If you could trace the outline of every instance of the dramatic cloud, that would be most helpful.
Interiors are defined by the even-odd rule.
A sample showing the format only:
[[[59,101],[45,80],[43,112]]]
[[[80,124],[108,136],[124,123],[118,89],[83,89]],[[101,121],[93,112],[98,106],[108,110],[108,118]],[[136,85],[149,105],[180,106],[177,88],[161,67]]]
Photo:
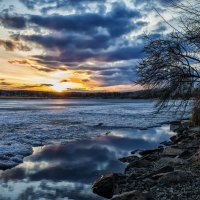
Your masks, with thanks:
[[[66,70],[66,68],[55,67],[51,67],[51,68],[41,64],[36,60],[11,60],[7,61],[11,64],[16,65],[16,64],[21,65],[26,65],[31,67],[39,71],[48,72],[50,72],[55,71],[59,69],[59,70],[63,69],[62,70]]]
[[[79,7],[84,8],[83,3],[84,5],[87,4],[104,3],[107,1],[105,0],[72,0],[39,0],[20,0],[27,8],[31,9],[35,9],[37,7],[42,7],[41,10],[51,10],[57,8],[57,9],[60,8]]]
[[[10,40],[0,40],[0,46],[3,46],[4,47],[6,51],[15,51],[13,50],[17,49],[21,51],[30,51],[31,49],[31,48],[27,46],[22,44],[22,43]]]
[[[67,70],[73,71],[74,79],[78,82],[89,87],[106,87],[133,84],[136,78],[135,69],[138,61],[144,56],[142,50],[145,44],[144,35],[147,29],[151,31],[149,36],[153,39],[158,38],[163,34],[167,33],[168,29],[165,23],[157,18],[154,8],[165,13],[168,5],[169,1],[157,0],[148,1],[144,0],[114,0],[110,1],[106,0],[18,0],[6,8],[7,2],[3,0],[4,6],[0,16],[0,23],[8,38],[0,40],[0,45],[7,51],[13,52],[14,50],[27,51],[28,58],[23,55],[18,58],[11,58],[8,62],[14,66],[17,65],[22,65],[33,68],[36,73],[52,76],[53,73],[59,72],[67,72]],[[23,85],[22,89],[45,87],[40,84],[34,85]],[[67,77],[61,77],[58,82],[62,84],[72,81]],[[85,78],[80,72],[84,73],[88,75]]]
[[[19,86],[19,89],[32,89],[36,88],[37,90],[37,88],[46,87],[51,87],[54,85],[50,84],[36,84],[32,85],[27,85]]]
[[[20,29],[24,29],[26,26],[26,21],[25,17],[21,16],[10,16],[7,14],[2,14],[4,15],[0,16],[0,22],[5,28]]]
[[[135,71],[133,66],[123,66],[125,67],[120,67],[116,68],[108,69],[102,71],[93,77],[93,79],[97,80],[102,82],[101,86],[111,86],[118,85],[133,84],[136,78],[135,77]]]

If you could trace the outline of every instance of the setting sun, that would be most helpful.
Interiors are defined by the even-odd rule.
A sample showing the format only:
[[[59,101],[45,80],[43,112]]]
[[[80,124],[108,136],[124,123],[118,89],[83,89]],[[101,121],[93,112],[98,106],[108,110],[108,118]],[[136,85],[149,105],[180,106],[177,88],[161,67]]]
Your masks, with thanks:
[[[55,85],[51,87],[51,88],[57,92],[63,92],[64,91],[72,85],[69,83],[56,83]]]
[[[58,92],[63,92],[69,89],[76,89],[76,88],[80,89],[84,88],[82,84],[70,82],[63,82],[65,83],[59,82],[61,83],[57,83],[50,87],[55,91]]]

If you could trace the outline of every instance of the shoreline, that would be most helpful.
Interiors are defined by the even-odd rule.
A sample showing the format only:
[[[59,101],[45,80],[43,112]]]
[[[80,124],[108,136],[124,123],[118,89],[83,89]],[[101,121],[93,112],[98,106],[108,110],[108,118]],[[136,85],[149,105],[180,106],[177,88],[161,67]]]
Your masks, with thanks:
[[[112,173],[104,175],[93,184],[93,192],[105,198],[115,200],[133,200],[137,199],[146,200],[165,200],[169,199],[180,200],[187,200],[200,199],[200,187],[199,189],[200,179],[200,127],[190,127],[188,122],[179,123],[181,124],[176,124],[175,131],[177,134],[171,137],[169,141],[165,141],[156,149],[140,151],[134,151],[130,156],[119,159],[121,162],[128,163],[123,173],[121,174]]]
[[[99,100],[97,99],[102,100],[100,99],[105,100],[110,100],[108,99],[115,100],[153,100],[153,101],[158,99],[156,98],[133,98],[129,97],[123,98],[112,98],[96,97],[97,98],[91,97],[8,97],[4,96],[6,97],[0,97],[0,100],[42,100],[40,99],[49,100],[63,99],[62,100],[72,99],[83,100],[81,99],[90,100]]]

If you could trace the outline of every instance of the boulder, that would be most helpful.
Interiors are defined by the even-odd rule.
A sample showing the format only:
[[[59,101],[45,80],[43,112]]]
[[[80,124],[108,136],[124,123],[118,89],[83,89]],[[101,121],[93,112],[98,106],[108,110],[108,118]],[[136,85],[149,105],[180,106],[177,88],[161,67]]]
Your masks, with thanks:
[[[164,174],[159,174],[156,176],[160,176],[158,182],[161,183],[168,185],[169,185],[185,182],[193,179],[196,176],[191,172],[189,171],[177,170],[173,172],[163,173]]]
[[[118,180],[119,179],[119,175],[115,173],[111,173],[109,174],[103,175],[100,179],[95,182],[92,187],[94,193],[105,198],[112,198],[114,191],[115,184]]]
[[[149,178],[149,177],[156,180],[157,178],[157,176],[155,175],[160,174],[171,172],[175,171],[174,170],[174,168],[170,166],[166,166],[164,167],[163,167],[151,173],[146,176],[145,177],[145,178]]]
[[[185,164],[187,162],[183,160],[184,159],[179,158],[163,157],[158,160],[159,161],[154,162],[154,169],[159,169],[166,166],[167,165],[173,167]]]
[[[142,192],[138,191],[134,190],[136,191],[127,192],[117,196],[113,197],[112,200],[153,200],[153,199],[150,194],[146,192]]]
[[[174,121],[176,122],[171,122],[170,125],[170,130],[178,133],[182,133],[186,130],[188,130],[190,126],[190,122],[186,121],[184,122],[178,121]]]
[[[173,148],[169,147],[167,148],[163,149],[165,150],[160,154],[163,156],[174,157],[178,156],[184,152],[183,150],[177,148]]]

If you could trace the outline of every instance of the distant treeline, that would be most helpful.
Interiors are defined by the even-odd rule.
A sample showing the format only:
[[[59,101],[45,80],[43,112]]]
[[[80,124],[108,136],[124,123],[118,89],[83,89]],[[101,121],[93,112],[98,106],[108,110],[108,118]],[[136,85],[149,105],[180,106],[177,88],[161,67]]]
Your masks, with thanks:
[[[118,99],[123,99],[127,98],[136,99],[144,99],[159,98],[160,96],[160,91],[156,90],[152,92],[152,91],[147,90],[143,90],[131,92],[65,92],[61,93],[51,92],[37,91],[17,90],[0,90],[0,98],[100,98],[107,99],[105,98]]]

